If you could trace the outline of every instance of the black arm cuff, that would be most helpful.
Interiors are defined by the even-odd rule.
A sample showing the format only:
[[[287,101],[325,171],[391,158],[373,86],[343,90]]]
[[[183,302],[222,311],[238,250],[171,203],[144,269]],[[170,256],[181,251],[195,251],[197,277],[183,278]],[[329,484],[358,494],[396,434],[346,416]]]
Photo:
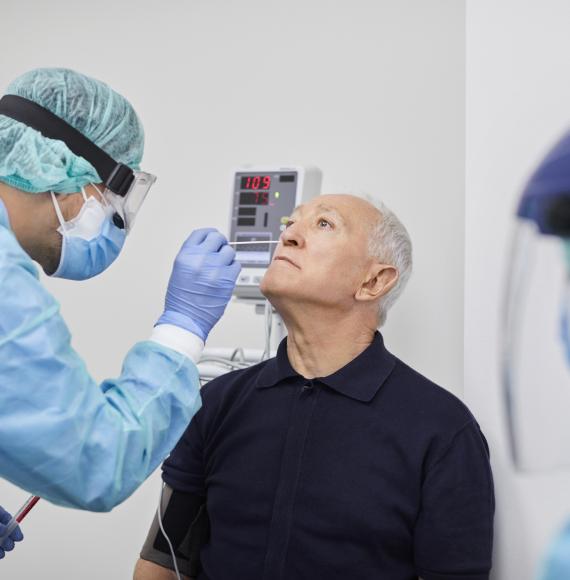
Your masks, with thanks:
[[[182,574],[192,577],[196,577],[200,571],[200,548],[209,540],[209,522],[206,507],[206,498],[192,494],[175,491],[167,486],[163,494],[162,509],[162,523],[174,549],[179,569]],[[151,561],[163,567],[174,569],[171,553],[166,539],[160,529],[157,516],[155,517],[140,555],[142,559]]]

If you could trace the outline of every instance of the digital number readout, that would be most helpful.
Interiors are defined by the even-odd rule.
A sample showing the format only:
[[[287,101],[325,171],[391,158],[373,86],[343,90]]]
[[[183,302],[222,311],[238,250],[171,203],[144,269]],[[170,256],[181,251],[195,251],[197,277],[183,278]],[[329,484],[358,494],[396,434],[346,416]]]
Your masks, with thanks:
[[[245,190],[269,190],[271,186],[271,176],[267,175],[254,175],[250,176],[243,176],[241,179],[241,185],[240,189]]]
[[[241,192],[239,198],[239,206],[264,205],[269,205],[269,191],[256,191],[254,192]]]

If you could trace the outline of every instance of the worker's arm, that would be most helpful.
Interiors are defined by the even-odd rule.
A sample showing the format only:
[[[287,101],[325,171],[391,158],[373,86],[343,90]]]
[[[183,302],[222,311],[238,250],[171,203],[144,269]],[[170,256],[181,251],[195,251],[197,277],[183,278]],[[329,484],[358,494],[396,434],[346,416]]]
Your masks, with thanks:
[[[163,460],[175,445],[201,404],[198,373],[194,362],[204,345],[201,339],[168,320],[156,327],[153,339],[136,345],[127,356],[120,376],[98,385],[87,371],[85,364],[71,346],[69,332],[59,312],[59,304],[38,281],[36,268],[6,228],[0,228],[0,476],[25,489],[57,504],[97,511],[108,511],[129,496]],[[227,274],[224,269],[233,268],[214,263],[209,271],[206,267],[211,256],[219,260],[215,249],[205,254],[191,254],[195,246],[184,249],[195,261],[182,263],[186,270],[174,269],[183,292],[192,287],[192,280],[200,282],[202,291],[209,294],[198,305],[209,314],[209,319],[198,321],[208,330],[220,316],[230,296],[238,269]],[[182,302],[177,313],[178,319],[193,322],[191,315],[185,316]],[[197,273],[197,263],[210,278],[204,282]],[[217,294],[213,284],[225,284],[223,293]],[[117,300],[129,300],[126,291],[117,295]],[[208,304],[207,299],[216,300],[215,309]],[[212,276],[211,270],[220,271],[217,277]],[[99,342],[107,348],[104,337]],[[116,330],[108,328],[110,336]]]
[[[151,341],[137,344],[126,357],[120,377],[97,384],[89,374],[83,361],[70,345],[70,335],[60,315],[57,303],[32,276],[22,281],[23,274],[13,269],[0,273],[0,304],[10,310],[2,312],[0,325],[10,324],[10,332],[0,338],[0,476],[23,488],[56,504],[96,511],[108,511],[128,497],[162,461],[174,446],[200,405],[199,380],[195,364],[189,357]]]

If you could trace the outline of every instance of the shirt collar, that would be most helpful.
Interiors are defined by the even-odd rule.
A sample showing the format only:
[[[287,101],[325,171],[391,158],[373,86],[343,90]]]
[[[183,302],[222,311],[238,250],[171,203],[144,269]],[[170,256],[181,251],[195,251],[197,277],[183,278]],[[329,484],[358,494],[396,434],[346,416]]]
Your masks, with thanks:
[[[372,343],[357,357],[336,372],[326,377],[316,378],[312,381],[324,384],[339,393],[350,398],[363,402],[370,402],[382,386],[395,367],[395,357],[385,349],[382,334],[376,332]],[[276,357],[269,360],[263,368],[258,377],[257,388],[267,388],[275,386],[289,378],[295,378],[304,379],[292,368],[287,355],[287,339],[285,338],[279,346]]]

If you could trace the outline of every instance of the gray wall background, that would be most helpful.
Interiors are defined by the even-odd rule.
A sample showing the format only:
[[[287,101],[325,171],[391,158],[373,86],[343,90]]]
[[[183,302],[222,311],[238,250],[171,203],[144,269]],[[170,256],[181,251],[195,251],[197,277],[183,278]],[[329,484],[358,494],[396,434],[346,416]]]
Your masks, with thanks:
[[[227,231],[230,168],[241,163],[312,163],[324,170],[323,192],[367,192],[382,198],[407,224],[415,244],[415,273],[404,296],[391,314],[384,334],[392,351],[435,381],[461,395],[463,384],[463,315],[465,86],[465,2],[453,0],[369,0],[335,1],[201,0],[157,2],[137,1],[82,3],[2,0],[3,42],[0,72],[1,89],[23,71],[40,66],[68,66],[104,80],[131,100],[146,125],[147,145],[144,168],[160,176],[118,263],[97,279],[80,284],[47,280],[74,335],[74,344],[97,379],[119,374],[122,358],[133,343],[148,336],[160,312],[172,261],[185,236],[195,227],[214,226]],[[0,577],[15,580],[40,578],[128,579],[159,496],[157,473],[131,499],[110,514],[88,514],[40,503],[25,522],[26,541],[0,564]],[[262,320],[244,306],[233,304],[211,336],[210,345],[263,347]],[[0,481],[0,504],[15,511],[27,494]]]

